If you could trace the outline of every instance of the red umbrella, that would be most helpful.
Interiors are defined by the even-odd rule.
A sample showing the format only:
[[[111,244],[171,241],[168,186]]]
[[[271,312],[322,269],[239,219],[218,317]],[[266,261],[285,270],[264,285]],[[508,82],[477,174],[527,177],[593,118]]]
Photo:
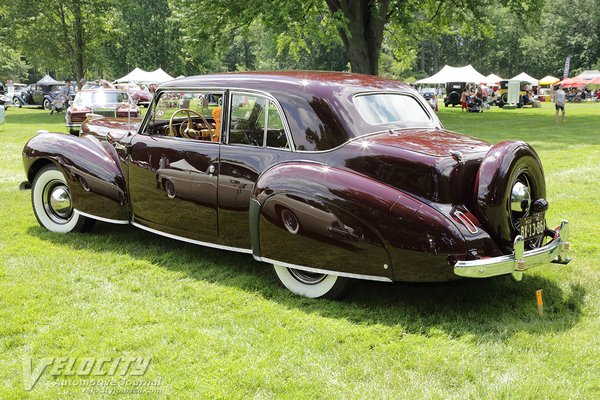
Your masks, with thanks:
[[[567,78],[557,83],[560,86],[569,88],[570,87],[581,87],[585,86],[590,83],[589,82],[588,80],[583,79],[575,77],[573,78]]]

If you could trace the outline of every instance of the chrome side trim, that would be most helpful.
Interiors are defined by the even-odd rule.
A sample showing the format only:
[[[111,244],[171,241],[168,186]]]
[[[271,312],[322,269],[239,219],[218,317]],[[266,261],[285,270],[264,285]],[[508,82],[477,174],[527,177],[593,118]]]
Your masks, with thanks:
[[[267,258],[254,256],[255,259],[262,262],[279,265],[288,268],[296,269],[314,273],[333,275],[344,277],[357,279],[377,281],[388,282],[393,282],[392,280],[386,277],[368,275],[356,274],[344,272],[327,270],[315,268],[293,264],[279,261]]]
[[[82,216],[98,220],[104,222],[115,224],[128,225],[130,222],[127,220],[118,220],[101,217],[91,214],[79,211],[80,210],[75,210],[78,214],[83,215]]]
[[[522,280],[523,272],[533,267],[551,262],[554,263],[567,264],[572,260],[568,253],[570,248],[569,235],[569,226],[568,221],[563,220],[560,226],[555,233],[555,238],[545,246],[524,252],[524,239],[520,235],[515,238],[514,245],[514,250],[512,254],[503,256],[465,261],[458,261],[454,267],[454,273],[459,276],[473,278],[482,278],[510,274],[517,280]]]
[[[200,241],[179,236],[160,231],[143,225],[132,221],[131,224],[136,227],[158,235],[164,236],[173,239],[193,244],[225,250],[238,252],[248,254],[252,254],[252,249],[247,249],[228,246],[207,242]]]

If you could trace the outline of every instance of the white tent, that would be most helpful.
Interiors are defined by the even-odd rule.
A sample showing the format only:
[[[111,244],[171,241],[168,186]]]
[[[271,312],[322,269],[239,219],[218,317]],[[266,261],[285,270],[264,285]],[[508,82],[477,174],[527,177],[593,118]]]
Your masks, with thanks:
[[[175,79],[160,68],[154,71],[150,72],[141,69],[137,67],[128,74],[123,77],[116,80],[117,83],[128,82],[141,83],[145,83],[149,84],[154,83],[158,84]]]
[[[532,77],[524,72],[522,72],[522,73],[510,79],[513,80],[517,80],[530,83],[533,86],[538,86],[539,82],[538,80]]]
[[[451,82],[481,83],[486,81],[486,77],[477,71],[470,64],[463,67],[454,67],[446,65],[436,74],[430,77],[415,82],[418,84],[437,84]]]
[[[157,70],[147,73],[146,81],[143,83],[161,83],[175,79],[159,67]]]
[[[136,67],[136,68],[126,75],[121,78],[120,78],[115,81],[116,83],[129,82],[138,82],[142,80],[146,75],[147,77],[148,72]]]
[[[586,70],[581,74],[575,77],[588,80],[594,79],[600,77],[600,71],[598,70]]]
[[[60,81],[56,81],[55,79],[48,75],[45,75],[44,77],[37,82],[35,83],[38,85],[51,85],[62,84],[65,82]]]
[[[489,85],[493,85],[497,84],[504,79],[497,75],[492,73],[487,76],[484,82]]]

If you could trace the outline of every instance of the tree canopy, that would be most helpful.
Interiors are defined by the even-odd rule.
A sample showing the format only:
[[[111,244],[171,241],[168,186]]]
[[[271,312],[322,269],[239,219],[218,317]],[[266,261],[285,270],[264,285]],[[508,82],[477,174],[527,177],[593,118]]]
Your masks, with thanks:
[[[298,69],[351,70],[355,72],[386,75],[399,79],[426,76],[438,71],[444,64],[459,65],[471,64],[480,71],[509,77],[523,71],[538,77],[548,74],[561,75],[565,57],[570,56],[573,71],[600,67],[600,0],[482,0],[289,0],[284,2],[271,0],[13,0],[0,5],[0,80],[34,80],[48,72],[59,78],[118,78],[136,67],[151,70],[161,67],[174,76],[237,70]]]

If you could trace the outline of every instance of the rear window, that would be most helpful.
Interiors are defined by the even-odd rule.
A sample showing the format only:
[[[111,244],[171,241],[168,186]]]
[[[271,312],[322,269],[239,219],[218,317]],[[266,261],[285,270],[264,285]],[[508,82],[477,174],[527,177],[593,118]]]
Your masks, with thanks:
[[[354,102],[364,120],[370,124],[374,125],[392,123],[403,123],[403,125],[414,126],[427,125],[431,123],[431,117],[418,100],[413,97],[402,94],[393,94],[384,93],[380,94],[368,94],[356,96]]]

